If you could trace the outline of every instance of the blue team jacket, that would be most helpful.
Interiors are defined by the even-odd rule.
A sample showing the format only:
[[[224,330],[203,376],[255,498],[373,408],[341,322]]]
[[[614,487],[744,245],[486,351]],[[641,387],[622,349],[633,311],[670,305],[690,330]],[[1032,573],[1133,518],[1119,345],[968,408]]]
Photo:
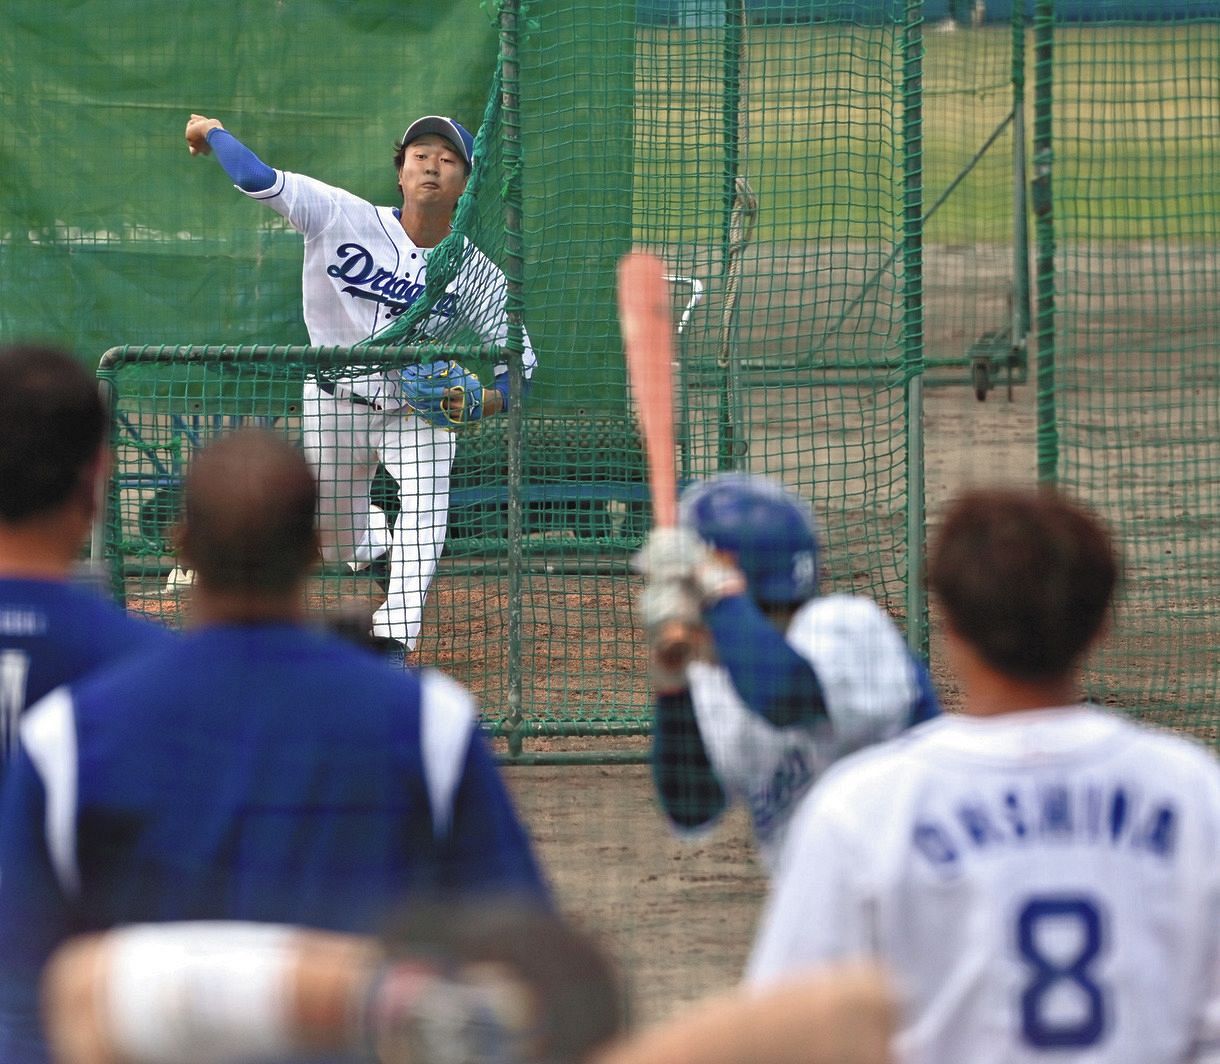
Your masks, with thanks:
[[[357,932],[375,931],[390,908],[412,899],[512,893],[549,905],[548,890],[494,760],[479,735],[474,704],[462,687],[440,674],[399,671],[337,637],[290,625],[209,627],[53,692],[28,712],[0,811],[0,1061],[43,1061],[35,998],[39,969],[57,944],[72,933],[136,922],[211,919],[270,921]]]

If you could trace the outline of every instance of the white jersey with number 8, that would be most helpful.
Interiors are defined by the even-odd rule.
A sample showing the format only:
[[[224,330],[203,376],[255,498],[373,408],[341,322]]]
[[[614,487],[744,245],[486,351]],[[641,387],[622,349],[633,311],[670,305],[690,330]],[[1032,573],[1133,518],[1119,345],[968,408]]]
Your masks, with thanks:
[[[1220,1060],[1220,762],[1201,746],[1086,706],[982,718],[947,716],[842,762],[816,787],[794,822],[783,869],[773,889],[749,966],[748,981],[761,986],[793,971],[836,959],[873,955],[891,967],[904,1003],[904,1021],[894,1049],[901,1064],[1020,1064],[1069,1060],[1076,1064],[1163,1064]]]

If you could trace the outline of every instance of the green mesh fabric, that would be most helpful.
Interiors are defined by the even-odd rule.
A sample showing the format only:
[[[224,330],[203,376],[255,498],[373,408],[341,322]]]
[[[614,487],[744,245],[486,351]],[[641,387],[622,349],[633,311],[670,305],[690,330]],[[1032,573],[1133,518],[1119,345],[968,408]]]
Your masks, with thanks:
[[[1044,472],[1097,508],[1112,523],[1126,559],[1125,584],[1113,631],[1090,675],[1094,695],[1216,739],[1218,721],[1215,652],[1220,630],[1215,581],[1220,492],[1215,475],[1220,424],[1216,339],[1220,325],[1220,138],[1220,12],[1214,4],[1177,4],[1152,12],[1101,0],[1088,24],[1067,21],[1056,10],[1043,11],[1038,91],[1053,159],[1050,224],[1042,234],[1047,258],[1045,331],[1053,336],[1053,374],[1045,372],[1039,430]]]
[[[417,326],[471,245],[507,273],[510,302],[539,357],[529,397],[514,413],[461,431],[451,478],[445,551],[429,597],[418,659],[451,668],[481,696],[490,723],[550,736],[647,731],[649,700],[629,559],[650,526],[647,480],[615,323],[615,262],[633,244],[660,252],[669,267],[677,332],[676,459],[681,483],[731,468],[770,474],[813,500],[822,524],[826,588],[873,595],[922,642],[918,577],[924,524],[924,388],[978,387],[995,407],[1002,382],[1037,395],[1038,441],[1026,474],[1060,481],[1114,521],[1131,563],[1117,642],[1091,681],[1102,698],[1162,707],[1166,718],[1214,731],[1214,498],[1217,167],[1218,18],[1213,4],[1185,0],[1156,7],[1040,1],[1013,17],[1012,4],[883,0],[675,0],[432,6],[378,0],[177,6],[171,35],[138,4],[10,2],[3,57],[0,213],[0,338],[52,336],[93,362],[117,347],[103,374],[115,391],[118,459],[103,553],[131,607],[181,618],[170,537],[179,477],[193,450],[233,424],[256,420],[299,435],[302,379],[355,364],[395,366],[427,356],[459,357],[488,380],[497,358],[463,335],[426,336]],[[373,350],[309,350],[300,307],[300,236],[231,189],[212,161],[187,156],[181,131],[191,110],[217,116],[271,165],[312,175],[386,205],[396,202],[391,153],[407,122],[423,113],[451,114],[477,133],[476,163],[449,242],[434,252],[427,291]],[[328,565],[310,596],[324,616],[346,597],[379,601],[371,578]],[[396,513],[395,487],[376,477],[372,497]]]

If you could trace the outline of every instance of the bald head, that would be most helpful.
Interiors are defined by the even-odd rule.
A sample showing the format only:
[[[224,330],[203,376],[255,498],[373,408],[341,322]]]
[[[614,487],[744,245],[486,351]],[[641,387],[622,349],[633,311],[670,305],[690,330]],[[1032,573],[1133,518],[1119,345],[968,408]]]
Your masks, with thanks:
[[[180,549],[184,562],[196,570],[200,584],[210,591],[274,595],[295,591],[313,566],[317,554],[314,527],[316,493],[315,480],[302,453],[284,438],[264,429],[242,429],[210,444],[193,459],[185,481],[184,520],[180,535]]]

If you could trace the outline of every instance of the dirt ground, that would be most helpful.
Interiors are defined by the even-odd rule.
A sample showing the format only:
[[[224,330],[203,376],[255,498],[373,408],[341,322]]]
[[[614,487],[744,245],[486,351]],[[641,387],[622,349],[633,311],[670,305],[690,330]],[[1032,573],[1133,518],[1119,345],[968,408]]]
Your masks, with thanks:
[[[739,977],[765,890],[745,819],[736,813],[700,839],[682,840],[673,835],[653,799],[648,767],[641,765],[580,765],[563,767],[540,766],[507,768],[509,783],[555,887],[561,907],[584,927],[597,932],[620,960],[628,981],[635,1018],[644,1023],[670,1014],[682,1003],[733,984]]]

